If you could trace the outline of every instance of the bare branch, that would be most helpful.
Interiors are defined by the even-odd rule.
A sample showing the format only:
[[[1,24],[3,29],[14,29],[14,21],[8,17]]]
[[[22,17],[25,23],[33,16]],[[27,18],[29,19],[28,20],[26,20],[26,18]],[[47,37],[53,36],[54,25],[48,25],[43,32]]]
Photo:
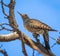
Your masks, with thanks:
[[[4,50],[3,51],[0,47],[0,54],[1,52],[4,56],[8,56],[7,52]]]
[[[1,35],[0,33],[0,42],[6,42],[18,39],[18,35],[15,31],[14,33],[12,33],[5,35]]]
[[[24,55],[24,56],[28,56],[25,49],[24,37],[21,32],[21,31],[18,30],[20,29],[15,29],[17,33],[20,37],[21,43],[22,41],[22,51]]]
[[[12,32],[14,31],[9,29],[8,29],[4,27],[3,26],[0,30],[6,30]]]
[[[25,44],[22,38],[22,51],[24,55],[24,56],[28,56],[25,48]]]
[[[56,41],[56,39],[50,36],[50,38]]]
[[[6,51],[1,49],[1,47],[4,45],[1,45],[0,48],[0,54],[1,52],[4,56],[8,56]]]
[[[0,26],[4,25],[8,25],[9,27],[9,24],[5,23],[1,23]]]
[[[51,48],[55,46],[57,43],[54,43],[51,47]]]
[[[51,50],[49,54],[48,51],[44,48],[45,47],[41,45],[43,44],[39,44],[39,45],[35,42],[29,38],[29,37],[22,33],[24,37],[24,43],[26,44],[35,50],[37,50],[39,53],[43,53],[41,54],[48,56],[46,55],[51,56],[56,56],[51,52]],[[15,33],[11,33],[6,35],[0,35],[0,41],[3,42],[12,41],[16,39],[20,39],[21,37],[16,33],[18,32],[13,32]]]
[[[21,39],[22,45],[22,51],[24,55],[24,56],[28,56],[25,48],[24,38],[23,34]],[[19,35],[20,35],[20,34],[19,33]]]
[[[15,32],[15,29],[18,29],[18,26],[15,19],[14,10],[15,4],[15,0],[10,0],[9,9],[9,17],[8,18],[10,26],[14,29]]]
[[[7,17],[8,17],[8,16],[4,10],[4,5],[3,0],[1,0],[1,5],[3,14]]]
[[[59,44],[60,44],[60,38],[57,38],[56,43]]]
[[[4,25],[9,25],[5,23],[1,23],[0,26],[1,30],[0,28],[0,32],[2,30],[12,31],[13,33],[13,30],[8,29],[3,26]]]
[[[52,37],[54,41],[55,40],[56,41],[51,47],[55,46],[56,44],[60,44],[60,35],[59,38],[56,39]]]
[[[7,7],[8,7],[8,5],[4,3],[2,4]]]
[[[10,0],[9,9],[9,18],[8,18],[10,26],[12,27],[14,31],[16,31],[19,35],[20,36],[21,36],[22,45],[22,49],[25,56],[27,56],[26,49],[25,51],[25,46],[23,40],[23,38],[20,31],[19,32],[18,26],[15,19],[14,10],[15,4],[15,0]]]
[[[1,48],[3,45],[0,46],[0,47]]]
[[[34,56],[34,52],[35,53],[33,49],[33,53],[32,56]]]

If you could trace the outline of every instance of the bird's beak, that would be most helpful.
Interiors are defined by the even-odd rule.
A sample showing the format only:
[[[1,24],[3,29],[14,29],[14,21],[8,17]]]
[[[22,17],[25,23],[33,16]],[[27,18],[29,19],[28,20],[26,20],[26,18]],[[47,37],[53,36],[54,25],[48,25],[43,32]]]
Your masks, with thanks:
[[[17,12],[18,14],[22,16],[23,15],[19,12]]]

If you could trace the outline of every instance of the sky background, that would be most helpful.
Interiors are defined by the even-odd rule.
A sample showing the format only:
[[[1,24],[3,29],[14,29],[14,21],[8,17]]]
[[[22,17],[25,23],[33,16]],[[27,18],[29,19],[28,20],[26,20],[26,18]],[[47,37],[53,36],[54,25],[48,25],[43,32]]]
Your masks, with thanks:
[[[28,14],[30,18],[34,18],[43,22],[47,24],[53,28],[54,29],[58,30],[58,32],[49,32],[49,36],[55,38],[59,37],[60,35],[59,36],[60,28],[60,0],[16,0],[15,11],[15,17],[17,22],[19,26],[19,29],[28,36],[32,38],[31,39],[35,40],[32,36],[32,34],[25,29],[23,25],[23,22],[21,16],[18,15],[17,11],[18,11],[23,14]],[[3,45],[2,49],[5,49],[7,51],[8,55],[9,56],[23,56],[22,51],[21,41],[19,40],[13,40],[15,41],[7,42],[0,42],[0,46],[2,44]],[[56,56],[60,56],[60,45],[56,44],[58,45],[56,45],[53,47],[51,49],[54,54],[56,54]],[[1,3],[0,5],[0,23],[5,22],[9,23],[8,22],[8,20],[4,18],[4,16],[1,10]],[[29,56],[32,56],[32,49],[30,47],[26,46],[26,49]],[[11,33],[5,30],[4,31],[0,31],[0,34],[6,34]],[[50,46],[54,45],[52,44],[56,42],[50,38]],[[42,56],[41,54],[39,55],[39,54],[36,50],[35,52],[35,56]],[[4,0],[4,2],[8,4],[9,2],[9,0]],[[42,35],[40,38],[41,42],[43,42]],[[8,13],[8,9],[6,8],[5,7],[6,11],[5,9],[6,13]],[[4,56],[1,54],[0,52],[0,56]],[[9,28],[11,27],[5,26]]]

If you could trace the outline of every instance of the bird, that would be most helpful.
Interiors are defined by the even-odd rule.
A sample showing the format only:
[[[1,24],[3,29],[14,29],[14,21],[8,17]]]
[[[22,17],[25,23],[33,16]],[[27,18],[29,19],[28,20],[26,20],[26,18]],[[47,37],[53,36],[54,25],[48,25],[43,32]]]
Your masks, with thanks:
[[[42,34],[44,39],[45,45],[46,50],[50,50],[49,40],[49,36],[48,32],[51,31],[58,31],[56,30],[51,28],[51,27],[44,23],[36,19],[31,18],[26,14],[21,14],[19,11],[18,13],[22,18],[24,27],[30,32],[34,35],[33,36],[38,40],[36,41],[40,41],[36,38],[41,34]]]

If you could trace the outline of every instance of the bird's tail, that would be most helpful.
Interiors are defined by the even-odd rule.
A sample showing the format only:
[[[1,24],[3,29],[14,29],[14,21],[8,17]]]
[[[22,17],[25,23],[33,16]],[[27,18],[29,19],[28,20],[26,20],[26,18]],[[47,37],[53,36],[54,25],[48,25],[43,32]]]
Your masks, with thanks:
[[[44,31],[43,37],[44,39],[45,44],[45,48],[48,50],[50,50],[49,40],[49,36],[47,31]]]
[[[57,30],[53,29],[48,30],[51,31],[56,31],[57,33]]]

